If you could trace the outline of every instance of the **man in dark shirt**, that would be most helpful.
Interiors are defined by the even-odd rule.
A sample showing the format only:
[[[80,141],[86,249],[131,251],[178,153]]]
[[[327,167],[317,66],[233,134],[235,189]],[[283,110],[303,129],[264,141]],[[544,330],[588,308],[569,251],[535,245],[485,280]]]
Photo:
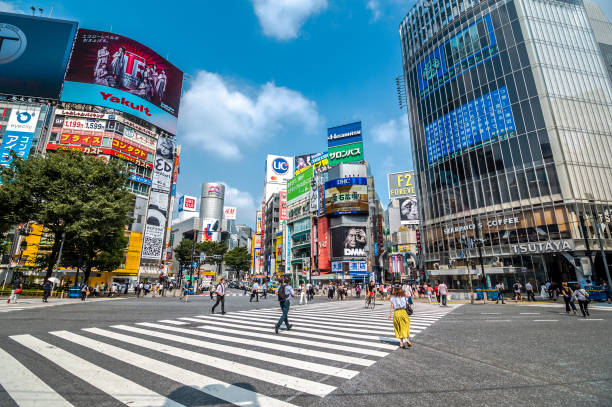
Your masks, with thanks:
[[[21,291],[23,287],[23,285],[22,281],[18,278],[13,282],[13,287],[11,293],[11,294],[7,303],[9,303],[13,300],[13,303],[17,303],[18,298]]]
[[[43,285],[43,297],[42,301],[44,302],[48,302],[48,297],[50,296],[53,285],[49,280],[45,280],[44,284]]]

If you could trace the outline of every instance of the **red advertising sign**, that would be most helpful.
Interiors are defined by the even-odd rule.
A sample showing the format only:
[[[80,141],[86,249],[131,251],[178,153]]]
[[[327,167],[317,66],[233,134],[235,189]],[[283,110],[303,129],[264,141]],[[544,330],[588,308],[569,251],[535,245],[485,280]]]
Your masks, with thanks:
[[[106,86],[124,91],[146,100],[178,118],[179,106],[183,77],[183,73],[171,63],[149,48],[129,38],[117,34],[80,28],[75,42],[65,81],[75,82]]]
[[[147,152],[139,147],[134,146],[130,144],[114,138],[113,143],[113,149],[129,154],[137,158],[142,159],[147,159]]]
[[[280,221],[287,220],[287,192],[285,191],[280,191],[280,210],[279,219]]]
[[[330,250],[329,237],[329,219],[326,217],[320,217],[318,220],[318,266],[319,270],[330,270],[331,268]]]
[[[46,149],[49,150],[61,150],[80,151],[85,154],[92,155],[96,155],[100,154],[102,150],[98,147],[78,146],[69,146],[54,144],[47,144]]]
[[[82,145],[97,146],[101,146],[102,140],[102,136],[96,136],[76,134],[62,134],[59,141],[62,144],[71,144]]]
[[[109,154],[133,163],[139,166],[144,167],[151,169],[153,169],[153,164],[144,161],[120,152],[115,150],[107,149],[102,149],[103,154]]]

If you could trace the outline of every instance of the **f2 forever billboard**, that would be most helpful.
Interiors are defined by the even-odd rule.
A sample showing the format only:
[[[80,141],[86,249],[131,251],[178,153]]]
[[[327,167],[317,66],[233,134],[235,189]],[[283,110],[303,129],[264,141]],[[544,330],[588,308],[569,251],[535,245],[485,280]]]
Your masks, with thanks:
[[[99,105],[131,114],[155,125],[175,135],[176,130],[183,76],[181,71],[165,59],[147,47],[126,37],[112,33],[84,29],[80,29],[75,42],[61,97],[62,101]]]

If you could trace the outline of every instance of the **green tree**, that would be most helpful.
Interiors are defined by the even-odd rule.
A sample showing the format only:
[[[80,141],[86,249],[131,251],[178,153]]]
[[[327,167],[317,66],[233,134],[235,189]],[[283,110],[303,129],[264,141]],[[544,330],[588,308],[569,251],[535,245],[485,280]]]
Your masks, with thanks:
[[[207,241],[203,241],[196,245],[196,250],[205,253],[206,257],[205,263],[210,264],[215,264],[217,265],[222,263],[224,256],[227,251],[228,247],[224,243],[220,242]]]
[[[197,244],[194,251],[194,244],[193,240],[184,238],[173,250],[174,254],[176,258],[179,262],[181,266],[187,266],[191,264],[192,254],[193,253],[194,259],[199,258],[200,250]]]
[[[130,221],[128,213],[132,211],[134,203],[134,195],[124,188],[127,178],[119,163],[112,161],[108,164],[94,157],[71,151],[31,157],[26,162],[15,157],[12,168],[2,168],[0,175],[4,186],[1,188],[4,199],[8,199],[9,205],[7,212],[0,213],[0,224],[34,221],[44,225],[53,235],[53,243],[46,262],[47,269],[46,278],[50,277],[58,256],[63,235],[65,237],[65,248],[67,256],[78,257],[79,266],[85,266],[86,278],[93,267],[100,267],[100,271],[107,271],[121,264],[127,243],[125,236],[125,227]]]
[[[251,263],[251,255],[245,247],[237,247],[225,253],[224,260],[226,266],[233,270],[237,272],[243,271],[247,271],[250,267]]]

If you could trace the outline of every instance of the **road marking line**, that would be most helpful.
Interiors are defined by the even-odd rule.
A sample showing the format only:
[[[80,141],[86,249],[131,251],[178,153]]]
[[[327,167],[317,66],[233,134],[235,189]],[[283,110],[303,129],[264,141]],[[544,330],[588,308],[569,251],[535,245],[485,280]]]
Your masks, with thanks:
[[[327,375],[331,375],[347,379],[349,379],[360,373],[354,370],[339,368],[317,363],[308,362],[293,358],[269,354],[269,353],[239,348],[212,342],[208,342],[196,339],[166,333],[154,330],[148,330],[122,325],[113,326],[111,327],[158,338],[163,338],[178,342],[192,345],[207,349],[223,352],[258,360],[289,366],[294,366],[297,368]]]
[[[179,321],[169,320],[160,320],[157,322],[165,323],[173,325],[188,325],[188,323]]]
[[[543,319],[539,320],[532,320],[535,322],[558,322],[558,320],[554,319]]]
[[[483,320],[486,322],[511,322],[511,320],[505,319],[504,320],[500,319],[498,320]]]
[[[171,355],[180,358],[196,362],[203,365],[215,367],[215,368],[254,379],[260,380],[304,393],[323,397],[337,389],[333,386],[306,379],[303,379],[289,375],[249,365],[196,352],[165,344],[97,328],[88,328],[83,330],[91,333],[132,344],[147,349]],[[113,328],[130,330],[130,327],[118,325]],[[131,329],[137,333],[142,333],[147,330],[140,330],[136,328]],[[270,355],[271,359],[275,355]]]
[[[500,315],[501,313],[496,312],[494,313],[480,313],[483,315]]]
[[[254,331],[259,331],[269,333],[271,328],[267,327],[263,327],[259,323],[243,321],[245,322],[230,321],[224,318],[220,319],[213,317],[206,317],[202,316],[197,318],[182,317],[181,320],[202,323],[206,322],[213,325],[226,326],[244,329],[248,329]],[[377,347],[383,349],[394,350],[398,347],[390,345],[347,338],[341,338],[331,337],[328,335],[321,335],[304,332],[296,332],[292,330],[290,331],[283,331],[285,335],[294,336],[324,340],[338,341],[344,343],[350,343],[363,346]]]
[[[536,312],[532,313],[520,313],[520,315],[540,315],[540,313],[539,312]]]
[[[22,407],[35,407],[39,406],[58,407],[68,407],[73,405],[66,400],[19,362],[9,354],[0,348],[0,364],[5,372],[10,372],[10,374],[0,374],[0,385],[17,404]],[[27,388],[23,386],[27,384]]]
[[[151,406],[173,406],[177,407],[184,406],[151,390],[111,372],[55,346],[40,340],[30,335],[16,335],[9,338],[30,349],[74,375],[119,401],[130,406],[140,406],[144,407]]]
[[[594,319],[588,318],[584,318],[583,316],[582,320],[585,321],[602,321],[605,319],[600,319],[592,318]]]
[[[284,352],[292,353],[325,359],[365,366],[370,366],[376,362],[371,360],[347,356],[335,353],[319,351],[293,346],[283,345],[278,343],[253,340],[253,339],[235,337],[197,330],[179,328],[149,323],[138,323],[137,325],[160,329],[215,339],[223,341],[240,343],[246,345],[255,346],[264,348],[273,349]],[[205,329],[209,327],[196,327],[201,329]],[[274,336],[279,338],[282,336]],[[292,338],[284,338],[290,340]],[[265,337],[263,334],[261,337]]]
[[[141,355],[125,349],[66,331],[49,332],[58,337],[96,351],[133,366],[166,378],[175,382],[180,383],[227,402],[243,406],[288,407],[293,405],[235,385],[194,372],[148,357]]]
[[[354,322],[350,322],[346,323],[340,322],[346,320],[343,318],[328,318],[322,317],[312,316],[301,314],[292,314],[291,316],[293,319],[298,318],[306,319],[315,322],[332,323],[336,326],[352,327],[356,326]],[[382,329],[387,328],[392,325],[390,321],[381,319],[376,322],[368,322],[367,327]],[[277,311],[262,313],[264,315],[273,317],[280,318],[281,314]],[[365,321],[359,321],[363,323]]]
[[[352,321],[362,323],[367,322],[368,325],[373,327],[382,326],[386,327],[389,323],[386,319],[389,311],[387,310],[380,314],[380,318],[372,318],[368,319],[362,318],[352,318],[341,315],[335,315],[334,317],[320,316],[317,312],[314,316],[306,313],[292,313],[291,315],[315,320],[336,322],[337,321]],[[440,318],[425,316],[415,314],[414,318],[424,321],[436,321]],[[259,314],[272,315],[280,317],[279,311],[266,311]],[[353,325],[339,322],[339,324],[352,326]]]

